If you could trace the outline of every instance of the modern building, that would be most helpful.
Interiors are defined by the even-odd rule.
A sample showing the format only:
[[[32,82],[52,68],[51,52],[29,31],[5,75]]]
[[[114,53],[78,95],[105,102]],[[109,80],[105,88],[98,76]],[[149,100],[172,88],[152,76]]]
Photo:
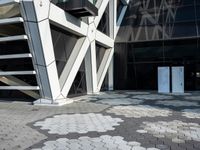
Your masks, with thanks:
[[[17,98],[30,99],[36,104],[47,104],[60,105],[72,102],[69,97],[85,94],[90,94],[97,93],[102,90],[158,90],[158,80],[159,76],[158,71],[158,67],[168,67],[169,83],[174,82],[170,78],[170,73],[173,77],[173,67],[181,66],[184,70],[182,75],[184,84],[181,83],[185,90],[200,90],[200,0],[93,0],[0,0],[0,98],[7,99]]]
[[[0,98],[24,98],[33,98],[34,104],[49,104],[60,105],[72,102],[68,97],[81,94],[98,93],[102,88],[113,90],[113,64],[114,42],[128,4],[129,0],[98,0],[96,1],[80,0],[0,0],[0,65]]]

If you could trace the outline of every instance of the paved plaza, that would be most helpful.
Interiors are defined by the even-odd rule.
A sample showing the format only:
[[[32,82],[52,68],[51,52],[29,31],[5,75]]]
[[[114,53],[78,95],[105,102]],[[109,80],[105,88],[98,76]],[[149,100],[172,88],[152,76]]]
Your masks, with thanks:
[[[102,92],[97,95],[84,96],[76,98],[74,103],[59,107],[51,106],[32,106],[29,102],[5,101],[0,101],[0,150],[81,150],[200,150],[200,93],[170,94],[160,94],[153,92],[131,91],[117,91],[115,92]]]

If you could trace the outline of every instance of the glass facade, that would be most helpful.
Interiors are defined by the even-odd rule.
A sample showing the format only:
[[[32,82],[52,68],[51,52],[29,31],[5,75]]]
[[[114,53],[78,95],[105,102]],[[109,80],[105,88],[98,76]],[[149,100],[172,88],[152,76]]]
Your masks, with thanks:
[[[69,92],[68,97],[71,97],[83,95],[87,94],[86,80],[85,69],[84,59],[80,67],[78,72],[77,73],[74,81],[71,87]]]
[[[115,54],[114,58],[115,62],[115,89],[144,90],[157,90],[157,68],[160,66],[184,66],[185,70],[185,90],[200,90],[200,33],[199,35],[200,27],[200,4],[198,0],[131,0],[118,34],[115,46]]]
[[[107,35],[109,35],[109,31],[110,33],[109,28],[109,4],[106,8],[106,9],[103,15],[97,28],[98,30]]]
[[[73,34],[63,30],[53,25],[51,25],[51,30],[52,38],[54,49],[55,56],[58,74],[60,78],[60,74],[61,75],[66,64],[77,41],[79,37],[74,35]],[[77,73],[74,81],[69,92],[69,95],[67,96],[71,97],[79,95],[86,94],[87,93],[86,84],[85,69],[84,64],[83,62],[81,66],[79,69],[78,73]]]
[[[99,68],[103,59],[106,49],[100,45],[98,44],[96,44],[96,66],[97,64],[96,68],[97,66],[97,72]]]
[[[51,25],[51,30],[52,38],[54,49],[54,50],[56,61],[57,68],[58,72],[59,77],[60,76],[64,68],[66,63],[67,63],[69,57],[78,39],[78,37],[72,34],[57,27],[53,25]]]

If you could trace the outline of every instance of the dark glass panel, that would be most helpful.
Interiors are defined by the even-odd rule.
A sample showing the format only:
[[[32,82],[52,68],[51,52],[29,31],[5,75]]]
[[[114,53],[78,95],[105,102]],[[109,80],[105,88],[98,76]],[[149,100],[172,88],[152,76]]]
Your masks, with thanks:
[[[38,84],[37,83],[36,76],[34,75],[13,75],[12,77],[16,78],[22,81],[27,83],[28,84],[32,86],[37,86]]]
[[[196,5],[200,5],[200,1],[198,0],[196,0]]]
[[[127,66],[127,76],[126,80],[125,84],[126,82],[125,90],[128,89],[132,89],[133,90],[137,89],[137,82],[138,82],[136,78],[136,65],[133,63],[128,63]]]
[[[121,11],[122,10],[124,5],[123,4],[121,1],[122,0],[117,0],[117,21],[120,15]]]
[[[51,30],[52,38],[54,47],[54,51],[56,60],[57,68],[59,77],[60,76],[63,70],[66,63],[67,63],[68,59],[69,58],[72,51],[77,41],[78,37],[70,33],[59,28],[55,26],[51,25]]]
[[[163,51],[162,42],[142,42],[140,43],[134,43],[134,48],[132,50],[134,51],[135,55],[135,61],[138,62],[145,62],[152,61],[150,62],[154,61],[152,62],[159,61],[163,61]]]
[[[200,37],[200,20],[197,25],[198,27],[198,37]]]
[[[193,63],[188,62],[188,63],[184,65],[184,73],[185,85],[184,83],[185,87],[185,90],[196,90],[196,85],[195,87],[196,83],[196,65],[197,64]]]
[[[165,27],[165,31],[164,35],[165,39],[169,39],[173,38],[184,37],[182,38],[186,37],[197,36],[196,25],[196,23],[194,22],[184,22],[186,23],[182,23],[166,24]]]
[[[73,97],[75,96],[87,94],[86,79],[85,72],[85,68],[84,59],[83,61],[79,69],[79,70],[76,75],[75,80],[74,80],[68,95],[68,97]]]
[[[200,21],[200,5],[198,5],[197,7],[196,5],[196,10],[197,20]]]
[[[182,40],[166,41],[165,40],[164,45],[165,59],[167,61],[174,61],[178,63],[183,63],[187,61],[194,61],[196,60],[197,48],[197,40],[192,40],[186,39],[188,40]]]
[[[97,28],[98,30],[107,35],[109,35],[109,31],[110,33],[109,28],[109,4],[106,8],[106,9],[103,15]]]
[[[191,21],[195,21],[195,8],[193,4],[192,6],[188,6],[180,7],[176,9],[176,13],[175,22]]]
[[[196,72],[195,77],[196,77],[195,80],[195,84],[196,90],[200,90],[200,63],[199,61],[196,65],[196,70],[195,74]]]
[[[195,1],[196,0],[182,0],[182,5],[194,5]]]
[[[123,90],[121,89],[126,89],[127,75],[127,54],[128,50],[126,46],[127,46],[126,43],[121,44],[119,43],[120,44],[115,44],[114,62],[114,85],[115,89],[116,89],[120,90],[119,89]]]
[[[9,59],[4,60],[0,60],[0,70],[5,71],[32,71],[34,70],[33,67],[31,58],[25,58],[21,59],[12,59],[12,61]]]
[[[98,71],[99,68],[105,53],[106,49],[103,47],[97,44],[96,45],[96,63],[97,67],[96,65]]]
[[[139,90],[157,90],[157,67],[161,65],[153,63],[144,63],[146,64],[142,63],[144,64],[138,64],[134,65],[136,66],[136,72],[137,88]]]
[[[130,43],[131,44],[126,44],[126,48],[128,51],[127,58],[128,64],[130,62],[131,63],[135,61],[135,57],[134,44]]]
[[[198,0],[196,0],[196,15],[197,19],[198,33],[199,38],[200,36],[200,1]]]
[[[196,52],[197,50],[196,55],[197,61],[200,62],[200,36],[197,40],[197,49]]]
[[[101,91],[108,91],[108,74],[107,72],[101,87]]]

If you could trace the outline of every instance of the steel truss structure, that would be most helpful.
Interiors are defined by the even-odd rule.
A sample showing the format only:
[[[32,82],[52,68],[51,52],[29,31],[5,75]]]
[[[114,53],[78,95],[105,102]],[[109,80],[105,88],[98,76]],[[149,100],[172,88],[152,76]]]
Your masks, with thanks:
[[[32,60],[34,68],[34,74],[36,75],[38,86],[34,87],[28,86],[25,89],[24,86],[17,86],[19,91],[21,87],[24,91],[29,90],[39,90],[40,98],[34,102],[34,104],[59,105],[67,104],[73,102],[67,96],[81,64],[84,60],[86,73],[87,94],[96,93],[100,91],[102,84],[107,72],[109,77],[109,89],[113,90],[113,64],[114,42],[121,23],[126,11],[129,0],[120,0],[124,5],[117,19],[117,0],[97,0],[96,6],[98,9],[98,16],[94,17],[87,17],[83,19],[76,18],[55,5],[48,0],[4,0],[0,2],[0,6],[4,6],[10,4],[19,4],[21,16],[21,18],[16,18],[16,20],[8,19],[0,20],[5,22],[16,21],[23,22],[26,35],[15,37],[8,37],[11,38],[25,38],[29,45]],[[79,37],[65,66],[60,76],[58,76],[52,39],[50,24],[69,32]],[[97,30],[98,25],[107,6],[109,6],[109,36]],[[96,66],[96,43],[106,48],[106,50],[98,71]],[[34,93],[24,92],[27,94],[31,95]]]

